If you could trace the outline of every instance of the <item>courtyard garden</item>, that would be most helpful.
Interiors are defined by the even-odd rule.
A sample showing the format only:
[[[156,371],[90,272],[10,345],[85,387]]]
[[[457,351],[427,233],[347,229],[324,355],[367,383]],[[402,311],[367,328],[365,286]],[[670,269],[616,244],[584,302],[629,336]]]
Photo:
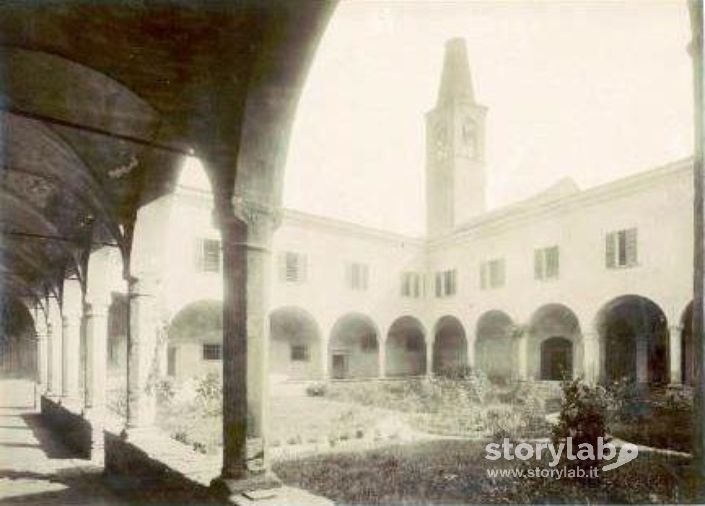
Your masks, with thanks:
[[[470,375],[466,378],[423,380],[404,380],[385,382],[362,382],[319,384],[301,385],[297,394],[280,394],[275,387],[270,403],[270,428],[268,442],[272,448],[296,447],[304,445],[335,448],[355,439],[380,444],[401,440],[438,438],[447,436],[477,439],[493,437],[536,438],[547,437],[551,426],[546,420],[546,393],[524,384],[498,388],[479,375]],[[159,403],[158,425],[174,438],[204,453],[216,453],[221,445],[221,408],[222,386],[217,375],[207,375],[176,387],[169,380],[158,383]],[[275,450],[274,455],[288,453]]]
[[[637,459],[591,480],[490,475],[487,470],[521,472],[537,465],[537,461],[486,460],[487,442],[545,440],[573,437],[587,441],[601,435],[655,448],[691,452],[692,400],[687,390],[651,389],[647,391],[628,384],[592,387],[576,380],[562,384],[520,383],[497,386],[476,373],[450,379],[318,383],[290,385],[283,391],[275,387],[271,398],[269,445],[275,471],[283,481],[345,504],[562,503],[567,504],[620,503],[694,503],[696,477],[688,456],[658,451],[641,451]],[[159,426],[173,437],[203,454],[217,454],[221,447],[221,410],[222,386],[217,375],[200,377],[178,387],[167,381],[159,382]]]
[[[485,443],[476,441],[441,440],[383,448],[362,453],[333,454],[279,462],[273,469],[285,482],[328,497],[340,504],[403,504],[407,505],[436,504],[536,503],[543,504],[665,503],[695,502],[695,472],[690,466],[689,459],[647,454],[594,480],[536,478],[488,477],[488,462],[485,458]],[[518,467],[515,461],[496,461],[491,466],[497,469],[513,469],[528,466],[527,462]]]
[[[633,443],[658,448],[691,453],[694,427],[693,423],[695,416],[693,406],[692,392],[688,389],[653,388],[646,392],[641,391],[632,384],[618,384],[611,387],[612,397],[611,409],[608,416],[609,433],[614,436]]]

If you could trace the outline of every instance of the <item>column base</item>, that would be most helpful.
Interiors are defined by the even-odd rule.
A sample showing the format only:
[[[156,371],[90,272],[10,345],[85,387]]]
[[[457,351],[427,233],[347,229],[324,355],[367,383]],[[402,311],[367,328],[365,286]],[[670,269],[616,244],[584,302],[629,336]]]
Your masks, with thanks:
[[[159,429],[153,425],[149,426],[131,426],[127,425],[129,426],[124,427],[120,433],[120,437],[122,440],[133,441],[137,441],[145,439],[150,439],[156,434],[160,433]]]
[[[220,499],[226,500],[231,504],[245,504],[247,500],[254,501],[265,499],[270,499],[277,496],[277,489],[282,488],[282,483],[279,479],[273,472],[269,470],[261,473],[249,473],[242,477],[235,479],[219,477],[211,481],[210,488],[213,495]]]
[[[82,402],[78,396],[74,396],[76,397],[62,395],[62,396],[55,398],[55,402],[71,413],[82,416],[84,407]]]

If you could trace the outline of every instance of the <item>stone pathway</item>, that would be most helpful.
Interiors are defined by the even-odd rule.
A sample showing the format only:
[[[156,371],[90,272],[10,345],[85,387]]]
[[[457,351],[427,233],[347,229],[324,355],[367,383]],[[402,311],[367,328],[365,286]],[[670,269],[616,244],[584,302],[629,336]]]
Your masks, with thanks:
[[[130,504],[115,495],[103,482],[100,470],[90,465],[90,461],[75,458],[75,454],[57,441],[43,424],[41,418],[34,405],[34,385],[27,381],[12,379],[0,380],[0,505],[46,505],[50,504],[83,505],[125,505]]]

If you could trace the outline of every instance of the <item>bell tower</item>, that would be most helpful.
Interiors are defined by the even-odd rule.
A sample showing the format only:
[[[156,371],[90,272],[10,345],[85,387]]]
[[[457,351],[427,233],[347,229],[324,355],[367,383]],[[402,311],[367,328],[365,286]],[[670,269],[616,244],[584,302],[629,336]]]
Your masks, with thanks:
[[[487,109],[475,101],[465,43],[463,38],[453,38],[446,42],[444,60],[440,87],[435,107],[426,114],[426,179],[427,235],[436,236],[449,232],[461,224],[485,211],[485,118]]]

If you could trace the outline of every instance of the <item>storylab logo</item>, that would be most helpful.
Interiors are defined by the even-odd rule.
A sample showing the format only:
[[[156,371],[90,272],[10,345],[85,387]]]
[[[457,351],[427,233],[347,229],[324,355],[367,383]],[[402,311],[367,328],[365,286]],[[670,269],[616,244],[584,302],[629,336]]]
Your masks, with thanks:
[[[528,442],[523,442],[515,444],[506,438],[500,443],[488,443],[485,448],[486,452],[485,459],[492,461],[504,460],[509,461],[524,461],[535,460],[541,462],[547,461],[552,469],[565,459],[569,461],[602,461],[601,471],[609,471],[617,468],[637,458],[638,454],[638,447],[630,443],[625,443],[618,448],[610,442],[605,442],[602,437],[598,437],[596,445],[584,442],[574,445],[571,436],[558,443],[548,441]]]

